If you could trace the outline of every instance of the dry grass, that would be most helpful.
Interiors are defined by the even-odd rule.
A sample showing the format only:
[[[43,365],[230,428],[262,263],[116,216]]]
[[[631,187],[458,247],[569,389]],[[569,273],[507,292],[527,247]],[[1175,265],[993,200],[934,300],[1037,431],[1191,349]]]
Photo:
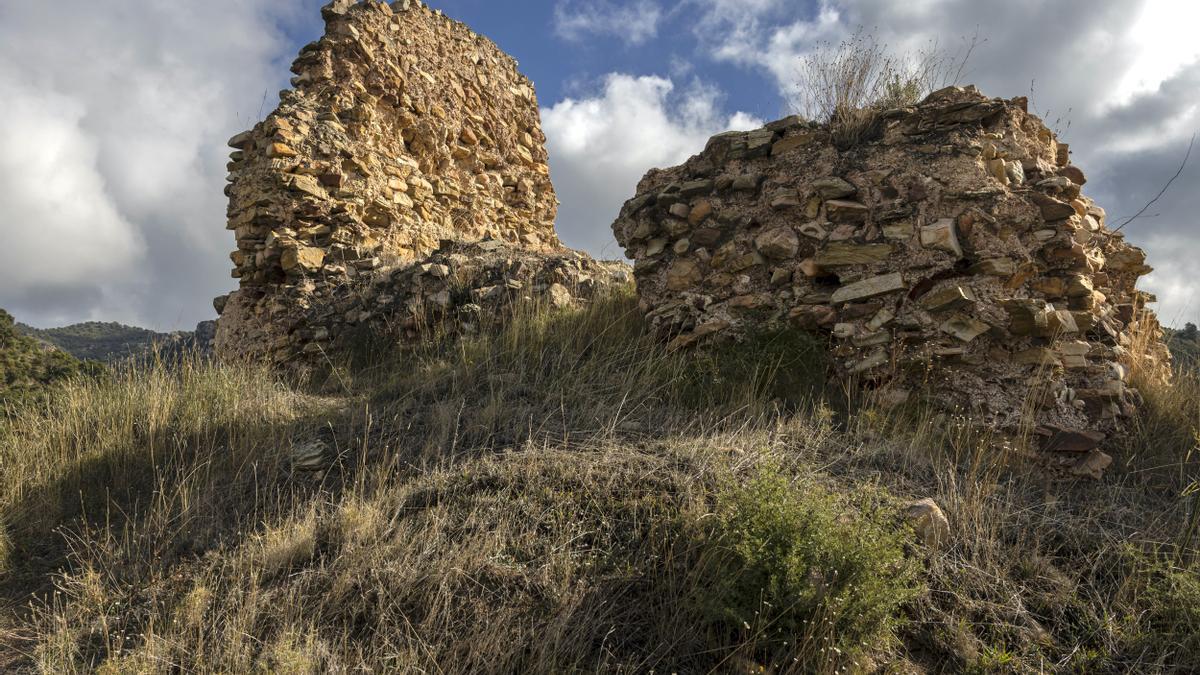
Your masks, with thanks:
[[[319,397],[277,383],[264,371],[201,364],[118,374],[107,382],[69,384],[47,412],[29,411],[0,428],[7,606],[0,630],[0,669],[52,672],[651,672],[919,672],[1187,672],[1196,670],[1200,588],[1188,526],[1195,521],[1195,465],[1177,456],[1169,471],[1150,470],[1131,449],[1124,472],[1105,483],[1051,484],[996,452],[996,440],[953,421],[919,413],[911,417],[859,407],[836,413],[808,393],[821,382],[814,346],[785,332],[705,356],[668,354],[645,331],[631,296],[621,295],[580,313],[523,308],[511,329],[417,352],[380,349],[374,367],[340,370]],[[1196,389],[1145,390],[1149,414],[1139,444],[1196,433]],[[917,546],[900,517],[904,500],[928,495],[944,506],[953,526],[952,544],[937,552]],[[316,439],[332,447],[327,471],[300,474],[287,461],[291,445]],[[765,354],[765,367],[754,369],[745,354]]]
[[[937,89],[957,83],[979,41],[978,35],[964,40],[962,48],[956,53],[947,52],[934,43],[923,49],[903,54],[893,53],[872,34],[861,29],[836,45],[824,41],[799,60],[797,88],[792,107],[807,118],[829,124],[835,144],[844,149],[872,140],[881,132],[882,111],[913,105]]]

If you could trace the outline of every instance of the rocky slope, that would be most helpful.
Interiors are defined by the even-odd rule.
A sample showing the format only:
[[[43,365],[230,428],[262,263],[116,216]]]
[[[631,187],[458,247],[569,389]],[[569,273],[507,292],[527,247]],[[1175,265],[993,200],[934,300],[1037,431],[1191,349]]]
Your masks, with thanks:
[[[803,399],[802,378],[820,378],[819,360],[794,360],[806,344],[779,336],[702,351],[667,351],[629,291],[574,310],[537,306],[519,321],[449,340],[378,346],[319,391],[287,385],[271,369],[216,362],[117,370],[112,377],[72,385],[65,407],[0,422],[0,672],[179,672],[698,673],[1193,673],[1200,669],[1200,567],[1195,535],[1195,437],[1200,419],[1200,387],[1148,387],[1140,424],[1104,480],[1049,480],[942,417],[901,415],[848,403],[842,390]]]

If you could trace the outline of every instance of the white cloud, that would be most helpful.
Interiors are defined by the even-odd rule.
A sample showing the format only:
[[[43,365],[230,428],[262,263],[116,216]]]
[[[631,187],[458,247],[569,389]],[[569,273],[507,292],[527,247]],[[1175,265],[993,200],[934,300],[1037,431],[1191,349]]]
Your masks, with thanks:
[[[259,0],[208,0],[202,3],[179,3],[166,0],[61,0],[51,3],[3,3],[0,10],[0,206],[0,304],[23,320],[44,324],[92,318],[114,319],[162,328],[185,327],[212,315],[210,298],[232,288],[226,254],[233,244],[224,227],[225,138],[253,124],[266,91],[269,105],[286,74],[286,59],[294,49],[281,31],[301,13],[316,18],[316,7]]]
[[[762,67],[771,73],[785,92],[794,84],[795,66],[797,59],[817,42],[842,33],[845,27],[839,23],[840,13],[828,0],[822,0],[810,17],[797,18],[797,11],[779,0],[693,0],[701,7],[701,19],[694,25],[694,33],[702,45],[707,45],[713,59],[739,65]]]
[[[120,212],[97,165],[98,143],[79,128],[87,107],[79,101],[53,92],[43,92],[7,69],[0,69],[0,149],[0,183],[4,198],[0,199],[0,222],[4,230],[4,242],[0,249],[0,287],[11,293],[34,287],[45,289],[72,285],[91,286],[98,278],[130,277],[146,247],[136,227]]]
[[[603,257],[620,256],[609,227],[623,202],[633,196],[637,183],[650,168],[676,165],[702,149],[710,136],[730,129],[753,129],[763,122],[742,112],[729,117],[720,114],[720,92],[697,82],[679,92],[671,79],[614,73],[605,78],[602,89],[590,98],[568,99],[542,111],[543,127],[548,139],[552,176],[562,205],[558,220],[559,235],[569,245],[583,248]]]
[[[224,139],[256,122],[261,103],[269,111],[300,36],[282,34],[300,19],[315,21],[321,0],[211,0],[189,3],[154,0],[0,2],[0,238],[0,304],[23,319],[45,324],[90,318],[109,318],[174,329],[210,316],[209,299],[232,288],[226,254],[233,242],[224,228]],[[611,74],[595,92],[562,101],[543,110],[556,186],[563,202],[559,223],[564,241],[602,254],[618,255],[608,225],[648,167],[678,164],[722,129],[757,127],[760,121],[744,113],[725,115],[715,88],[675,85],[698,76],[714,61],[760,73],[783,94],[794,84],[797,59],[820,40],[837,41],[862,25],[898,50],[919,46],[934,37],[949,45],[978,29],[989,40],[977,51],[966,78],[994,96],[1025,95],[1036,78],[1035,109],[1073,120],[1066,137],[1092,181],[1086,190],[1114,215],[1136,212],[1174,171],[1200,116],[1200,48],[1187,32],[1200,16],[1200,7],[1171,0],[1011,0],[1002,4],[963,0],[672,0],[562,0],[555,7],[555,30],[569,40],[605,35],[632,44],[644,44],[672,26],[697,37],[696,50],[680,58],[675,46],[657,67],[672,79]],[[1159,204],[1158,216],[1127,227],[1130,241],[1145,245],[1158,272],[1145,284],[1169,305],[1184,304],[1185,320],[1200,321],[1200,308],[1182,302],[1200,291],[1188,265],[1200,255],[1192,214],[1200,209],[1200,169],[1192,169]],[[316,37],[319,26],[308,25],[298,32]]]
[[[1200,315],[1200,304],[1197,300],[1197,288],[1194,280],[1196,267],[1194,235],[1186,233],[1159,233],[1145,237],[1145,244],[1151,253],[1150,261],[1155,271],[1143,279],[1140,286],[1158,297],[1157,311],[1163,324],[1181,326],[1187,322],[1199,323],[1196,318]]]
[[[1137,19],[1129,28],[1129,36],[1139,48],[1129,61],[1129,68],[1113,93],[1115,100],[1126,101],[1134,95],[1152,91],[1170,76],[1200,58],[1200,43],[1194,39],[1195,27],[1200,20],[1200,5],[1176,0],[1146,0]]]
[[[589,35],[612,36],[632,45],[643,44],[657,35],[659,23],[663,14],[659,6],[652,0],[639,0],[629,5],[617,4],[611,0],[564,0],[555,5],[554,26],[558,35],[568,40],[577,41]]]

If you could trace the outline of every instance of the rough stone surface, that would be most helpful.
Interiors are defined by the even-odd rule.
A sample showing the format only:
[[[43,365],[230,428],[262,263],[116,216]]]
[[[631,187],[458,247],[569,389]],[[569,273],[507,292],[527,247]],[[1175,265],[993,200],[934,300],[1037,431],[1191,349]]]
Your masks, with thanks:
[[[231,256],[240,289],[215,303],[222,315],[215,346],[222,357],[267,357],[283,362],[307,350],[314,312],[331,311],[338,291],[380,271],[417,260],[440,249],[443,241],[496,241],[531,252],[556,253],[562,250],[553,228],[557,202],[549,176],[537,102],[531,82],[518,72],[516,63],[489,41],[416,0],[391,3],[338,1],[323,7],[326,35],[303,49],[292,67],[294,89],[282,93],[280,107],[252,129],[231,139],[228,228],[234,232],[238,248]]]
[[[988,99],[972,88],[938,91],[917,106],[883,113],[884,129],[880,139],[839,151],[825,127],[791,118],[754,132],[721,134],[682,166],[648,172],[612,227],[619,242],[634,261],[641,303],[653,324],[679,348],[791,324],[829,333],[835,369],[844,376],[853,375],[889,400],[907,400],[914,394],[1006,432],[1035,427],[1047,453],[1073,463],[1097,444],[1077,440],[1114,432],[1140,399],[1128,385],[1125,364],[1136,327],[1150,337],[1151,362],[1165,367],[1169,360],[1155,316],[1142,310],[1151,297],[1135,289],[1136,280],[1150,271],[1142,252],[1105,227],[1103,210],[1079,192],[1083,172],[1069,164],[1069,154],[1023,100]],[[665,206],[700,202],[712,210],[705,220],[664,228],[672,218]],[[748,152],[752,138],[775,149],[766,155]],[[674,240],[691,238],[688,248],[672,247]],[[1098,462],[1076,471],[1090,474]],[[683,186],[712,186],[684,192]]]
[[[558,309],[584,304],[608,289],[629,283],[633,276],[628,266],[619,262],[599,262],[582,253],[565,249],[552,253],[542,253],[492,240],[469,243],[446,241],[441,248],[423,259],[376,272],[354,284],[343,284],[330,290],[329,301],[309,308],[298,317],[296,334],[306,353],[318,360],[321,354],[341,353],[362,337],[412,343],[449,336],[470,334],[500,326],[521,303],[538,303]]]
[[[933,499],[928,498],[912,502],[906,506],[905,516],[920,541],[931,548],[939,548],[947,542],[950,536],[950,528],[949,521],[940,507]]]

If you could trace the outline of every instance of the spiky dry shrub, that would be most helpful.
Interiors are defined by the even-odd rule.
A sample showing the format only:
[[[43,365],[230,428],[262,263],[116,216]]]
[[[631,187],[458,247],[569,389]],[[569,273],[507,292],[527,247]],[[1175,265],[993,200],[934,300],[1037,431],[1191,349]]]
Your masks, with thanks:
[[[1131,339],[1127,349],[1128,382],[1141,400],[1139,415],[1131,421],[1129,432],[1120,439],[1120,456],[1127,468],[1149,481],[1180,483],[1186,489],[1194,484],[1200,454],[1200,372],[1189,362],[1169,363],[1160,343],[1160,334],[1154,317],[1137,312],[1129,329]]]
[[[845,149],[872,140],[881,132],[883,110],[913,105],[935,90],[958,82],[979,40],[977,35],[966,41],[957,54],[944,51],[935,43],[910,53],[894,54],[871,33],[859,28],[854,34],[838,43],[822,42],[800,59],[793,108],[806,118],[829,124],[835,146]]]

